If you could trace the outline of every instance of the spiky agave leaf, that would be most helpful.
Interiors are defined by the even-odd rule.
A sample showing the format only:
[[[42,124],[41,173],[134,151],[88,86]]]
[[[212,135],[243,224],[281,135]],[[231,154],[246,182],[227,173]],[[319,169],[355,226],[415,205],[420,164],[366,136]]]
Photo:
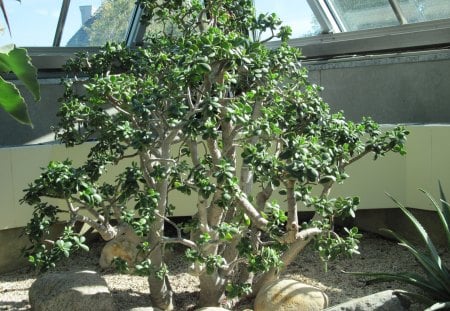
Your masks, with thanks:
[[[425,311],[431,311],[442,310],[446,310],[450,309],[450,301],[446,301],[448,302],[439,302],[434,304],[430,307],[424,310]]]
[[[430,294],[428,303],[443,302],[443,304],[436,304],[431,306],[428,310],[437,310],[442,306],[447,307],[447,302],[450,298],[450,272],[444,264],[436,248],[426,230],[413,214],[404,206],[393,197],[387,194],[390,199],[397,205],[413,225],[426,247],[427,252],[423,252],[401,235],[389,229],[381,229],[393,237],[398,241],[400,246],[404,247],[413,254],[424,270],[426,277],[413,273],[402,272],[398,273],[388,273],[350,272],[350,274],[363,276],[371,278],[367,283],[373,283],[391,281],[398,281],[410,284],[423,290]],[[430,194],[423,190],[421,190],[431,201],[439,216],[450,243],[450,236],[448,230],[450,222],[450,206],[445,200],[445,196],[440,185],[442,206],[442,210]],[[423,298],[418,300],[423,302]],[[417,295],[412,292],[411,295]]]

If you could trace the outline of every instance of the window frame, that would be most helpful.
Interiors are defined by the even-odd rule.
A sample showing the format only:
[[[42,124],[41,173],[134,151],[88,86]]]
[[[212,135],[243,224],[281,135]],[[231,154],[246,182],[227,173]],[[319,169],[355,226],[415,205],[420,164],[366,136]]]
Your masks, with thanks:
[[[302,38],[296,38],[289,40],[289,45],[301,48],[306,58],[328,58],[336,56],[349,55],[357,55],[373,53],[382,53],[396,51],[425,49],[450,47],[450,19],[437,20],[419,23],[400,25],[374,29],[346,32],[322,34],[317,36]],[[280,41],[272,41],[266,43],[269,48],[275,48],[281,44]]]
[[[347,32],[342,32],[338,22],[332,23],[325,21],[331,17],[323,8],[326,0],[306,0],[321,24],[327,25],[326,33],[310,37],[289,39],[289,45],[302,49],[303,54],[306,59],[328,58],[347,55],[359,55],[387,53],[395,51],[418,50],[450,47],[450,19],[444,19],[418,23]],[[55,71],[60,70],[67,60],[74,56],[75,52],[85,52],[94,53],[98,51],[100,47],[25,47],[32,59],[33,64],[40,70],[47,71]],[[129,46],[140,45],[145,33],[145,25],[139,22],[142,12],[141,6],[135,6],[128,28],[125,42]],[[280,45],[280,41],[271,41],[264,44],[271,48],[275,48]]]
[[[65,63],[77,53],[80,52],[85,52],[94,53],[98,52],[101,47],[62,47],[58,46],[44,47],[25,47],[32,60],[33,65],[40,71],[57,71],[61,69]],[[137,42],[141,42],[145,33],[145,26],[140,21],[142,10],[140,6],[135,6],[132,13],[125,38],[125,42],[127,46],[135,46]],[[58,30],[55,34],[55,40],[57,40]]]

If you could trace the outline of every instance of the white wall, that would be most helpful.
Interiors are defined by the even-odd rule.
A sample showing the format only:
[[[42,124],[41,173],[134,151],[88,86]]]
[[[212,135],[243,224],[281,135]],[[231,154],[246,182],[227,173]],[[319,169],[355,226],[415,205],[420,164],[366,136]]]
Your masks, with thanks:
[[[449,159],[450,151],[450,125],[415,125],[407,127],[411,132],[408,138],[407,147],[408,154],[403,157],[391,154],[374,162],[370,156],[353,164],[349,169],[350,178],[342,185],[335,185],[331,195],[358,195],[361,199],[360,209],[369,209],[391,208],[395,205],[386,197],[385,192],[389,193],[408,206],[420,209],[430,209],[431,207],[427,199],[416,189],[425,188],[438,198],[437,180],[441,180],[445,189],[450,189],[450,163]],[[53,144],[44,144],[0,149],[0,230],[24,226],[30,218],[32,212],[31,208],[25,205],[20,205],[19,201],[27,185],[39,176],[41,167],[45,167],[50,160],[63,160],[67,158],[74,160],[74,165],[81,164],[88,151],[90,144],[86,144],[75,148],[65,149],[63,145]],[[195,208],[195,194],[188,199],[184,196],[174,192],[171,201],[177,208],[175,215],[179,216],[192,214]],[[118,169],[109,171],[110,177],[116,173]]]

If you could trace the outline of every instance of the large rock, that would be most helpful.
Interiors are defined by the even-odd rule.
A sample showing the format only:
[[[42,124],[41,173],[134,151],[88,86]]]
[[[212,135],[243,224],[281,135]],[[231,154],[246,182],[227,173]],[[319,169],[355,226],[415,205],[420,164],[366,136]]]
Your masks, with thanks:
[[[202,308],[194,310],[197,311],[229,311],[229,309],[227,309],[220,307],[204,307]]]
[[[80,311],[93,310],[97,311],[106,310],[116,310],[111,293],[108,288],[105,280],[94,271],[79,271],[75,272],[65,272],[44,274],[35,281],[30,288],[29,293],[29,300],[33,311],[48,311],[63,310]]]
[[[326,311],[396,311],[409,310],[410,303],[408,299],[404,297],[392,290],[388,290],[359,298],[355,299],[349,301],[326,309]]]
[[[102,250],[101,256],[99,262],[100,266],[105,269],[110,268],[113,261],[115,257],[121,258],[127,262],[129,267],[133,267],[136,260],[142,259],[137,257],[139,252],[137,248],[141,240],[131,228],[125,226],[120,228],[116,238],[106,243]]]
[[[289,311],[306,310],[311,311],[322,310],[328,306],[328,297],[319,289],[292,279],[280,279],[272,282],[263,287],[257,294],[255,301],[254,308],[255,311],[270,311],[274,310],[281,311]]]

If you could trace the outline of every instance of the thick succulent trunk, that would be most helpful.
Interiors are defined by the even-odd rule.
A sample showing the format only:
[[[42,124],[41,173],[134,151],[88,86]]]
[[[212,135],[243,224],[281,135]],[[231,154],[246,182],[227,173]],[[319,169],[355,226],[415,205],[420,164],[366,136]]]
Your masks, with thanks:
[[[273,280],[277,279],[282,272],[295,260],[298,255],[312,240],[314,236],[320,234],[321,230],[317,228],[311,228],[300,231],[297,235],[295,242],[289,244],[288,250],[282,255],[281,260],[283,263],[283,268],[273,268],[261,275],[261,276],[253,285],[252,289],[254,294],[257,294],[260,289]]]
[[[163,218],[157,217],[154,222],[148,236],[148,240],[153,249],[149,255],[152,267],[155,270],[149,274],[148,279],[150,290],[152,306],[165,310],[173,310],[172,296],[172,292],[168,278],[166,276],[162,278],[157,276],[156,272],[164,268],[164,247],[162,243],[162,239],[164,232],[164,222]],[[159,189],[158,190],[162,191],[159,204],[165,206],[166,201],[164,191],[165,190]],[[165,188],[161,185],[157,188]],[[165,184],[168,182],[163,182],[161,184]]]
[[[167,276],[165,274],[162,278],[160,274],[155,273],[164,269],[165,269],[164,254],[164,246],[163,242],[164,232],[164,220],[163,216],[165,215],[167,206],[168,183],[167,179],[159,181],[154,185],[159,195],[159,200],[157,210],[157,216],[153,223],[148,236],[148,241],[153,249],[150,253],[148,258],[150,259],[153,270],[148,277],[152,306],[164,310],[173,310],[172,290]],[[161,154],[163,159],[168,159],[170,154],[170,149],[169,144],[164,144],[161,149]]]
[[[200,286],[200,290],[199,307],[207,307],[218,306],[221,298],[224,293],[225,285],[225,279],[221,278],[218,273],[208,274],[205,272],[199,276]]]
[[[206,268],[203,268],[203,272],[199,275],[200,289],[199,307],[218,306],[220,299],[224,293],[225,283],[225,279],[221,277],[217,270],[210,274],[206,273]],[[218,207],[214,205],[210,207],[210,212],[208,216],[211,218],[209,222],[210,225],[215,227],[218,223],[217,219],[221,219],[222,217],[223,210]],[[204,255],[217,255],[219,247],[213,244],[208,246],[203,249]]]

